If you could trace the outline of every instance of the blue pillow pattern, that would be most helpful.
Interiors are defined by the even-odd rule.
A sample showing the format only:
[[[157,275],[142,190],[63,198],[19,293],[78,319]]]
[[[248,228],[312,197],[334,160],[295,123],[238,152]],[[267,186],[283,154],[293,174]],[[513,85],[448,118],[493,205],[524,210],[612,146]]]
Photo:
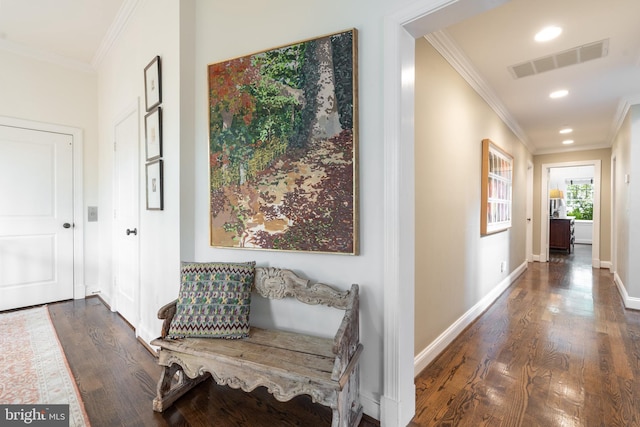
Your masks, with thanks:
[[[255,262],[241,263],[205,263],[183,262],[181,266],[181,285],[176,308],[176,313],[171,322],[167,337],[172,338],[199,337],[237,339],[249,336],[249,324],[251,297],[251,290],[255,275]]]

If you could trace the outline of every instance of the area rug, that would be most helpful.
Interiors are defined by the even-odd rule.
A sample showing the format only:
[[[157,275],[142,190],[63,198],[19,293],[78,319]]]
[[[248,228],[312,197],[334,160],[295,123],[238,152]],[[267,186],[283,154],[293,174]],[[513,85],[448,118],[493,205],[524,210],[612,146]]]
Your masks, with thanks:
[[[34,308],[4,313],[0,313],[0,373],[0,404],[23,404],[69,404],[69,426],[90,426],[82,401],[51,320],[47,306]]]

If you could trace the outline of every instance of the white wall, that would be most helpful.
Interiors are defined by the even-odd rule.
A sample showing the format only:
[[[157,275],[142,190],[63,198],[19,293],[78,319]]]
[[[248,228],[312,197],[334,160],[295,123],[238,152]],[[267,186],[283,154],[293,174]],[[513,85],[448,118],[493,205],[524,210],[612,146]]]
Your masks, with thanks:
[[[416,273],[415,296],[415,353],[419,362],[421,358],[432,358],[438,355],[423,355],[430,345],[449,328],[525,263],[527,162],[533,157],[494,111],[448,63],[426,39],[422,38],[416,41],[416,132],[415,155],[416,183]],[[506,231],[486,236],[480,234],[481,214],[481,142],[485,137],[490,139],[512,155],[514,159],[513,204],[512,227]],[[501,262],[506,263],[506,268],[501,272]]]
[[[113,184],[113,146],[114,124],[135,105],[139,108],[140,150],[140,171],[138,184],[140,191],[140,215],[138,236],[140,244],[140,318],[137,324],[137,333],[147,341],[157,336],[161,325],[156,315],[158,308],[176,297],[179,285],[180,239],[181,232],[180,219],[181,108],[180,87],[180,3],[172,0],[142,0],[125,29],[100,65],[98,86],[99,97],[100,157],[100,204],[103,214],[100,223],[100,234],[102,241],[100,256],[100,281],[104,298],[109,302],[113,300],[112,250]],[[161,56],[162,72],[163,143],[164,175],[164,211],[147,211],[145,201],[144,170],[144,117],[145,113],[143,69],[157,55]]]
[[[155,314],[161,305],[176,297],[179,284],[179,263],[181,259],[210,260],[256,260],[258,264],[291,268],[309,278],[348,289],[353,282],[361,285],[361,338],[365,348],[361,361],[361,394],[366,413],[378,418],[380,396],[382,392],[383,264],[382,190],[383,186],[382,93],[382,19],[388,12],[385,2],[354,1],[346,4],[339,0],[333,0],[314,6],[290,0],[267,4],[255,1],[241,3],[204,1],[187,2],[142,0],[126,29],[100,66],[99,73],[100,163],[100,203],[103,213],[112,211],[113,126],[117,118],[133,104],[138,102],[143,130],[143,68],[156,54],[162,57],[164,155],[165,163],[165,210],[159,213],[144,210],[144,200],[140,200],[141,286],[141,316],[138,333],[147,340],[156,336],[161,326]],[[354,27],[359,30],[360,130],[360,256],[214,249],[209,246],[207,64]],[[321,309],[313,314],[308,309],[276,302],[273,316],[267,316],[267,309],[257,310],[255,320],[327,335],[327,323],[336,323],[340,313]],[[99,230],[104,241],[100,255],[100,278],[106,300],[112,295],[111,220],[104,214]],[[144,194],[141,171],[140,195]]]
[[[98,170],[97,166],[98,152],[97,97],[97,74],[17,54],[0,50],[0,116],[8,117],[81,129],[83,136],[83,159],[78,159],[86,165],[83,169],[83,192],[84,204],[81,208],[83,218],[74,218],[77,225],[83,227],[85,240],[84,245],[85,271],[84,276],[84,284],[89,290],[98,287],[98,256],[100,244],[98,233],[98,222],[87,223],[86,206],[98,206]]]
[[[267,3],[255,0],[244,2],[142,0],[126,30],[100,67],[100,203],[108,213],[111,206],[113,153],[111,145],[114,120],[133,103],[142,106],[142,69],[154,55],[162,56],[165,160],[165,212],[146,212],[142,199],[140,221],[142,302],[139,332],[144,340],[156,336],[161,325],[154,315],[160,306],[176,296],[179,284],[179,263],[181,259],[208,260],[256,260],[259,265],[288,267],[307,277],[346,289],[354,282],[361,285],[361,339],[365,348],[361,361],[361,395],[366,414],[380,418],[379,404],[386,387],[394,393],[394,378],[383,378],[384,354],[395,354],[393,350],[383,349],[385,296],[384,270],[385,261],[384,172],[386,168],[384,130],[385,119],[383,98],[385,54],[383,50],[385,18],[397,10],[412,4],[412,0],[354,0],[349,2],[330,0],[317,4],[286,0]],[[207,64],[355,27],[358,29],[360,153],[360,252],[358,256],[219,249],[209,247]],[[317,312],[275,302],[269,318],[265,306],[256,320],[326,335],[326,324],[337,319],[326,310]],[[515,248],[524,246],[519,233],[498,236],[487,242],[486,248],[513,266],[522,258]],[[102,245],[100,278],[105,294],[111,294],[111,241]],[[480,288],[465,296],[470,302],[487,293],[501,277],[499,270],[489,273]],[[111,225],[108,219],[101,224],[101,236],[110,241]],[[403,402],[400,398],[398,412],[410,412],[413,403]],[[495,262],[477,258],[474,263]],[[412,392],[406,399],[414,400]],[[473,276],[474,269],[465,273]]]
[[[197,260],[256,260],[259,265],[264,265],[291,268],[310,278],[346,289],[353,283],[360,284],[361,306],[361,339],[365,348],[361,361],[361,395],[366,414],[379,418],[378,406],[382,389],[383,344],[382,340],[383,320],[383,220],[381,207],[383,182],[382,53],[382,18],[386,12],[382,1],[357,0],[348,2],[333,0],[312,4],[290,0],[266,3],[261,1],[237,2],[214,2],[202,0],[196,2],[196,131],[195,163],[196,183],[195,253]],[[357,27],[359,34],[359,48],[360,192],[360,255],[354,256],[215,249],[209,246],[208,167],[207,92],[206,68],[209,64],[314,37],[347,29]],[[308,309],[277,304],[273,323],[326,334],[327,311],[310,314]],[[295,313],[295,320],[289,322],[284,317],[285,312]],[[330,322],[335,323],[335,313]]]
[[[593,240],[593,221],[587,220],[576,220],[574,226],[574,235],[576,244],[592,244]]]
[[[635,105],[630,109],[631,121],[630,162],[630,169],[626,172],[630,175],[628,184],[624,180],[620,181],[620,185],[626,186],[627,194],[627,201],[626,211],[629,236],[628,241],[628,281],[625,285],[629,296],[634,299],[634,308],[640,309],[640,263],[632,261],[637,260],[640,255],[640,239],[632,237],[635,236],[640,236],[640,222],[636,219],[640,217],[640,174],[637,172],[640,171],[640,105]]]
[[[614,209],[616,229],[614,236],[615,251],[614,278],[627,308],[640,310],[640,265],[635,261],[640,253],[640,246],[639,239],[633,237],[640,235],[640,222],[635,220],[640,214],[640,187],[637,174],[640,167],[640,103],[631,106],[627,115],[615,139],[612,150],[612,156],[615,160],[615,168]]]

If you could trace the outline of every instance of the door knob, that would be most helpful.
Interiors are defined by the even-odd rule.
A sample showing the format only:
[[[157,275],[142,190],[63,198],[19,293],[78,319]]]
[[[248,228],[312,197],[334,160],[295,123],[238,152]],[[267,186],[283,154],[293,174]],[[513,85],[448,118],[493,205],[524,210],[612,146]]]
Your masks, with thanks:
[[[67,229],[71,227],[71,224],[69,223],[64,223],[63,226],[63,228]]]
[[[134,230],[127,229],[126,231],[126,235],[131,235],[129,234],[137,235],[137,228],[132,229]]]

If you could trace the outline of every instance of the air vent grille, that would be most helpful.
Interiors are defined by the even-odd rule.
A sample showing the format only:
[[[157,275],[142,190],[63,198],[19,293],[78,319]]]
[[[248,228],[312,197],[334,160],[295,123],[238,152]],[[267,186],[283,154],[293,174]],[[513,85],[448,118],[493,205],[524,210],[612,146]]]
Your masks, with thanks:
[[[521,78],[588,61],[604,57],[608,54],[609,39],[605,39],[597,42],[587,44],[547,56],[508,67],[510,71],[515,78]]]

